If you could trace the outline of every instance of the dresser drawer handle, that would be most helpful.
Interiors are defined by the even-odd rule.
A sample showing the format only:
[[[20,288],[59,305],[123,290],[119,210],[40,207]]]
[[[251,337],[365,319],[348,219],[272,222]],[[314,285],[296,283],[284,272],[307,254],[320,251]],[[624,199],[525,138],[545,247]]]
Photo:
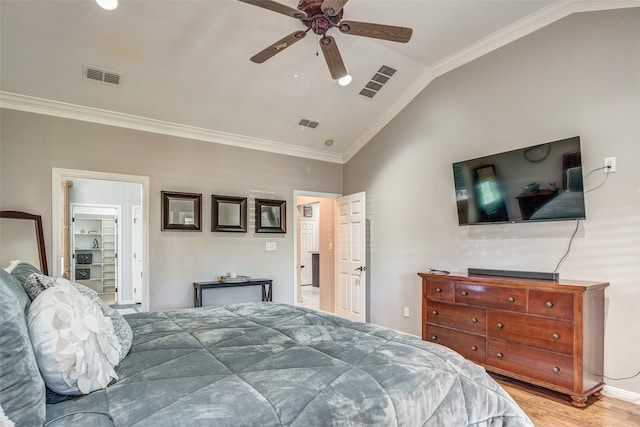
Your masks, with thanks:
[[[501,323],[497,323],[496,326],[498,329],[502,329],[503,328],[503,324]]]
[[[438,311],[437,310],[433,310],[432,313],[433,315],[437,315],[438,313]]]
[[[472,346],[471,346],[470,350],[473,351],[477,351],[478,349],[478,347],[474,345]]]
[[[558,340],[559,339],[559,335],[557,333],[553,333],[555,334],[552,334],[552,338],[555,340]]]
[[[430,338],[435,341],[436,340],[439,338],[435,335],[434,335]]]
[[[462,291],[461,294],[463,296],[467,296],[468,294],[468,292],[466,291]]]
[[[478,321],[478,319],[474,317],[471,319],[472,324],[473,323],[477,323]]]
[[[503,358],[503,353],[498,352],[496,355],[497,358]]]
[[[545,304],[546,307],[549,308],[553,307],[553,303],[551,301],[547,301]]]
[[[553,367],[553,371],[554,373],[558,373],[560,372],[560,368],[556,367]]]
[[[436,289],[435,287],[435,291],[436,293],[440,293],[442,292],[441,288],[437,287]]]
[[[514,300],[514,297],[511,297],[511,296],[507,298],[507,301],[511,303],[514,302],[515,298]]]

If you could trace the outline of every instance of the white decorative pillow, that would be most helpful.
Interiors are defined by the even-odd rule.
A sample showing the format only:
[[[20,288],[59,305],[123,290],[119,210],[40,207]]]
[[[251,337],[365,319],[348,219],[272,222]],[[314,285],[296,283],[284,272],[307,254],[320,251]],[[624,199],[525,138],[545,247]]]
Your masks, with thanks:
[[[118,379],[113,368],[119,363],[120,345],[114,331],[110,318],[103,315],[99,307],[77,291],[73,286],[66,284],[58,284],[41,292],[30,305],[28,316],[28,327],[38,366],[47,387],[57,393],[66,395],[87,394],[95,390],[106,388],[112,379]]]
[[[21,263],[21,261],[19,260],[12,260],[6,268],[4,268],[5,271],[10,274],[15,268],[17,265]]]
[[[0,406],[0,426],[5,427],[15,427],[15,425],[6,415],[1,405]]]
[[[63,278],[56,279],[56,284],[68,284],[72,286],[82,294],[87,297],[98,306],[104,315],[110,317],[113,325],[115,334],[121,347],[119,357],[119,361],[122,361],[129,351],[132,345],[133,335],[132,329],[128,323],[118,311],[108,305],[102,300],[97,292],[90,288],[84,285],[72,282]]]

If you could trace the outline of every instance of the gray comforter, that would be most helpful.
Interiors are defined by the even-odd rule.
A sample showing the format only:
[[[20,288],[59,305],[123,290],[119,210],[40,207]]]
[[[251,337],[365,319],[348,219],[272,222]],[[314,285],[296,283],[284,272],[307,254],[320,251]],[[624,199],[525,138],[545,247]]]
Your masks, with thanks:
[[[65,414],[80,412],[58,419],[55,425],[109,425],[108,413],[117,426],[177,426],[189,424],[207,426],[364,426],[532,426],[531,422],[502,388],[485,373],[484,369],[442,346],[377,326],[352,322],[333,316],[298,307],[275,303],[251,303],[220,307],[125,315],[135,334],[131,351],[116,369],[120,379],[108,388],[74,400],[47,405],[47,419],[51,421]]]

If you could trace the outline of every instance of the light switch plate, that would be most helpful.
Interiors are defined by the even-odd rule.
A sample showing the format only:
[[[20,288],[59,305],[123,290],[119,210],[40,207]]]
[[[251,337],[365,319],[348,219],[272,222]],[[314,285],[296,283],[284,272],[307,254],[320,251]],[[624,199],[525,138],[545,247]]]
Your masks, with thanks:
[[[277,249],[277,247],[276,242],[266,242],[266,251],[276,251]]]

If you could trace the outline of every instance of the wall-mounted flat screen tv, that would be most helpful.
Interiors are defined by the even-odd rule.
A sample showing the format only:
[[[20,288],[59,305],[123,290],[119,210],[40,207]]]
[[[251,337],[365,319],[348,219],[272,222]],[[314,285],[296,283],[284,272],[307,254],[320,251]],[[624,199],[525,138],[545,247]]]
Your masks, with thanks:
[[[455,187],[455,198],[457,206],[459,225],[466,225],[585,219],[585,210],[580,137],[570,138],[454,163],[453,168]]]

